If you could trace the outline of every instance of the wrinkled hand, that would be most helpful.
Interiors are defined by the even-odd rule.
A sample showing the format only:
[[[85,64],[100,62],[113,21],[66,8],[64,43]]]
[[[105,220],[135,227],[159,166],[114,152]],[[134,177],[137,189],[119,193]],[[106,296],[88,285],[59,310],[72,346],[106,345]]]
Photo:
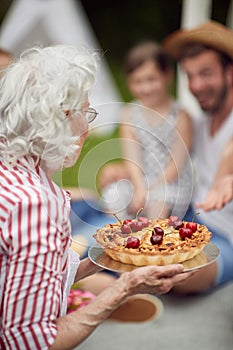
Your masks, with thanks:
[[[228,175],[217,182],[215,186],[211,189],[206,198],[203,202],[197,203],[196,202],[196,207],[199,208],[203,209],[205,211],[215,210],[219,210],[223,208],[227,203],[233,199],[233,177],[232,175]]]
[[[183,266],[180,264],[172,264],[174,265],[160,266],[155,266],[153,265],[139,268],[127,273],[122,274],[121,278],[127,279],[129,295],[132,295],[140,293],[159,294],[163,294],[169,292],[172,287],[184,281],[188,278],[192,276],[195,272],[191,272],[183,273]]]

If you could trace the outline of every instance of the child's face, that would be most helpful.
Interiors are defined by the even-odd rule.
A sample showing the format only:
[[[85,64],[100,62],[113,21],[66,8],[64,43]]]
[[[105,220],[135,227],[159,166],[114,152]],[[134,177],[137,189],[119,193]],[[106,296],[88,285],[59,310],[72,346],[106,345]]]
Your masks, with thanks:
[[[170,84],[171,76],[170,72],[166,73],[162,72],[157,66],[153,60],[146,62],[128,75],[128,85],[131,93],[135,99],[139,100],[145,106],[149,108],[155,108],[163,103],[164,99],[168,96],[168,85]]]

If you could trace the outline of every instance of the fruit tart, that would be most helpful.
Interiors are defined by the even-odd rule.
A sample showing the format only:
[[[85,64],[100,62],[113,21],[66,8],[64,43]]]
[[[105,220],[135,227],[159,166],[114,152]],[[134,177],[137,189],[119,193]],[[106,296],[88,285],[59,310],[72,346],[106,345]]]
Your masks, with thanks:
[[[211,233],[206,226],[193,222],[188,222],[182,221],[176,216],[171,216],[166,219],[151,220],[143,216],[138,216],[132,220],[119,220],[114,224],[110,224],[98,229],[94,236],[99,245],[103,248],[104,252],[114,260],[129,264],[140,266],[149,265],[164,265],[183,262],[193,258],[199,254],[207,243],[210,241]]]

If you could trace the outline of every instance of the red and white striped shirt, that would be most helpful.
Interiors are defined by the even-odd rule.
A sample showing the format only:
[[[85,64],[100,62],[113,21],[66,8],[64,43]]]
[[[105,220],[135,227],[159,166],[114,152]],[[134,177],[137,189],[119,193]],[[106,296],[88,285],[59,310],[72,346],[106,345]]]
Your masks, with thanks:
[[[8,166],[0,160],[0,345],[0,349],[12,349],[16,350],[33,349],[48,349],[53,342],[57,331],[55,321],[61,314],[61,307],[64,294],[64,278],[67,274],[68,252],[70,244],[70,204],[67,194],[46,177],[45,173],[40,168],[35,166],[33,159],[25,158],[14,167]]]

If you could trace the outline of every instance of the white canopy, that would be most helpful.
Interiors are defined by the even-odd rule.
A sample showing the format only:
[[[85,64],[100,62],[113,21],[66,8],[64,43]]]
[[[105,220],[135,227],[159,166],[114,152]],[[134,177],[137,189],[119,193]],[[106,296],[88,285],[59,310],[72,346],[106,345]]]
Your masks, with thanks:
[[[79,44],[89,46],[92,48],[101,49],[96,37],[82,6],[80,2],[73,0],[14,0],[6,16],[3,21],[0,36],[0,47],[1,47],[16,55],[23,50],[35,45],[72,44]],[[97,119],[94,126],[98,126],[107,123],[105,127],[97,128],[101,131],[109,131],[115,126],[111,123],[118,120],[118,104],[114,102],[121,101],[121,98],[109,69],[106,59],[102,57],[101,64],[97,77],[96,83],[91,94],[90,99],[92,106],[101,106],[101,117]],[[104,104],[108,104],[105,109],[109,111],[105,113]]]

